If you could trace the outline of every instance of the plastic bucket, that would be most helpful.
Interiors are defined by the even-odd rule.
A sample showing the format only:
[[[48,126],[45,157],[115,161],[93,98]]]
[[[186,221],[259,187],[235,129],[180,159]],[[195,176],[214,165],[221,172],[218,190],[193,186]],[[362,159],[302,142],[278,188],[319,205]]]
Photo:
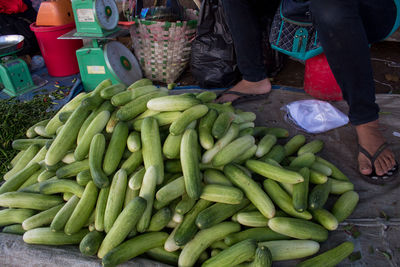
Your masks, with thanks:
[[[76,23],[72,23],[60,26],[36,26],[36,22],[30,25],[31,30],[35,33],[37,40],[49,74],[52,76],[60,77],[72,75],[78,73],[79,69],[75,51],[83,46],[82,40],[59,40],[58,37],[74,29]]]
[[[305,92],[318,99],[336,101],[343,100],[342,94],[341,90],[334,77],[327,61],[324,53],[306,60],[305,68],[304,87]]]

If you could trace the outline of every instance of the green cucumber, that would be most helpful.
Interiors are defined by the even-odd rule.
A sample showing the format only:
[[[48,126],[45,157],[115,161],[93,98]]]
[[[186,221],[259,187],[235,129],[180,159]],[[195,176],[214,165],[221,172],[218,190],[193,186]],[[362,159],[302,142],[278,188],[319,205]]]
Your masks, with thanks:
[[[201,196],[200,194],[200,198],[210,201],[214,202],[230,204],[240,204],[243,198],[243,192],[235,187],[222,185],[212,184],[214,185],[207,185],[203,187],[203,190]]]
[[[275,180],[279,182],[281,182],[293,184],[299,183],[304,181],[304,178],[297,172],[292,171],[279,167],[273,165],[259,160],[247,160],[246,163],[246,167],[250,169],[250,170],[263,176],[267,178]]]
[[[42,168],[41,168],[33,174],[19,187],[17,191],[20,191],[28,187],[38,183],[38,177],[43,170]]]
[[[178,266],[186,267],[187,266],[193,266],[199,257],[201,253],[205,250],[214,242],[225,237],[227,235],[234,232],[238,232],[240,229],[240,225],[236,223],[230,222],[223,222],[206,229],[202,230],[198,232],[192,240],[186,244],[181,253],[178,262]]]
[[[24,242],[28,244],[49,245],[53,245],[57,246],[62,245],[68,245],[79,244],[84,237],[90,230],[83,229],[75,233],[68,235],[62,232],[53,232],[50,228],[44,227],[46,228],[36,228],[28,231],[24,233],[23,238]]]
[[[333,164],[326,160],[322,158],[317,156],[315,161],[323,164],[329,167],[332,171],[332,173],[331,177],[340,180],[345,181],[349,181],[349,178],[343,173]]]
[[[327,182],[328,181],[328,177],[326,175],[312,169],[310,171],[310,183],[317,184],[323,184]]]
[[[9,225],[4,227],[2,230],[3,233],[14,234],[19,235],[23,235],[26,231],[23,229],[21,224],[12,224],[14,225]]]
[[[254,260],[251,264],[251,267],[271,267],[272,265],[272,255],[268,247],[264,246],[260,246],[258,247],[257,247],[254,258]]]
[[[56,177],[56,173],[52,171],[44,170],[40,173],[42,174],[39,174],[38,179],[37,177],[38,182],[42,182],[50,179],[51,178]]]
[[[302,168],[303,167],[311,167],[312,165],[315,161],[315,156],[313,153],[307,152],[308,153],[304,153],[296,157],[290,162],[289,166],[292,167]]]
[[[255,141],[254,137],[250,135],[246,135],[238,138],[228,144],[223,148],[213,157],[212,162],[213,165],[218,167],[219,166],[223,166],[233,161],[233,160],[241,155],[254,145]]]
[[[171,124],[180,117],[182,113],[180,112],[159,112],[153,115],[147,116],[145,117],[151,117],[157,120],[158,123],[160,127],[163,126],[167,126]],[[143,123],[143,119],[135,119],[133,122],[133,129],[137,131],[141,131],[142,123]],[[153,112],[155,111],[150,111]]]
[[[310,172],[308,168],[304,167],[298,172],[303,176],[304,180],[304,181],[300,183],[296,184],[293,185],[292,202],[294,207],[296,211],[301,212],[305,211],[307,209],[308,205],[308,200],[309,180]]]
[[[142,186],[141,185],[139,196],[143,198],[147,201],[147,205],[145,210],[137,225],[137,231],[142,233],[146,231],[150,223],[153,206],[153,202],[154,202],[158,171],[157,170],[154,166],[149,166],[151,167],[147,168],[143,179]]]
[[[203,117],[200,119],[198,133],[199,131],[199,140],[202,147],[207,150],[212,148],[214,145],[214,139],[211,133],[212,127],[218,115],[217,111],[213,109],[209,109],[208,113]]]
[[[34,193],[20,192],[8,192],[0,195],[0,206],[4,207],[17,208],[27,209],[42,210],[46,210],[55,206],[62,203],[63,201],[62,197],[58,196],[43,195]]]
[[[284,147],[278,144],[274,146],[273,146],[269,152],[264,156],[260,159],[263,161],[265,161],[265,159],[272,159],[279,163],[286,157],[285,155],[285,151]]]
[[[41,168],[40,164],[36,163],[27,166],[21,170],[9,177],[6,181],[6,182],[1,185],[0,190],[0,194],[3,194],[7,192],[15,191],[26,181],[36,172]]]
[[[127,139],[127,146],[130,151],[133,152],[139,151],[141,148],[141,144],[140,133],[135,131],[134,131],[130,133]]]
[[[106,133],[112,133],[115,127],[119,121],[119,119],[117,117],[117,111],[119,110],[115,110],[111,115],[109,121],[107,122],[106,129]]]
[[[339,194],[339,195],[349,191],[354,191],[354,184],[350,182],[342,181],[331,178],[329,178],[331,181],[331,189],[330,193],[333,194]]]
[[[235,117],[235,114],[231,112],[222,112],[224,113],[220,113],[214,122],[213,125],[211,132],[213,136],[217,139],[219,139],[225,135],[229,128]]]
[[[160,231],[167,225],[172,218],[173,214],[170,208],[168,207],[164,207],[155,213],[152,217],[150,221],[149,227],[148,227],[147,231],[151,232],[155,232]]]
[[[333,214],[328,211],[324,209],[316,209],[311,211],[313,216],[314,221],[315,220],[328,230],[332,231],[337,229],[338,225],[338,222],[336,218]]]
[[[131,176],[128,183],[130,189],[131,188],[133,190],[139,190],[142,184],[143,178],[146,171],[147,170],[143,167],[141,167]]]
[[[84,170],[86,171],[82,171],[77,174],[76,179],[77,183],[82,186],[86,186],[90,181],[93,181],[90,171],[91,170]]]
[[[0,210],[0,226],[4,226],[18,223],[19,224],[20,224],[25,220],[31,217],[36,213],[34,210],[28,209],[17,209],[10,208],[6,209]]]
[[[50,229],[53,231],[61,231],[64,229],[65,225],[70,217],[79,201],[79,198],[76,196],[72,196],[65,204],[57,213],[53,219],[50,225]]]
[[[186,214],[188,212],[192,209],[196,202],[197,201],[191,198],[185,193],[182,196],[182,198],[177,204],[175,208],[175,213],[182,215]]]
[[[224,238],[224,242],[229,246],[233,245],[241,241],[248,239],[252,239],[258,242],[262,242],[275,240],[279,240],[290,239],[290,237],[277,233],[273,231],[267,227],[262,227],[260,228],[250,228],[240,232],[235,233],[228,235]]]
[[[98,231],[104,231],[104,221],[105,211],[109,194],[110,190],[110,186],[105,188],[101,188],[99,194],[96,204],[95,211],[95,229]]]
[[[56,177],[60,179],[72,177],[76,176],[79,172],[87,170],[89,170],[89,160],[87,159],[85,159],[81,161],[76,161],[70,164],[68,164],[60,168],[56,171]]]
[[[232,186],[232,184],[228,178],[221,172],[217,170],[211,169],[206,169],[203,174],[203,178],[205,183],[208,184],[217,184],[221,185]]]
[[[153,248],[159,247],[164,245],[164,243],[168,237],[168,234],[163,232],[153,232],[151,233],[146,233],[135,237],[124,242],[106,254],[102,260],[102,265],[105,267],[109,267],[118,265],[144,253],[149,250]]]
[[[180,147],[182,136],[182,134],[178,135],[175,135],[169,134],[166,139],[163,145],[163,155],[168,159],[179,159],[180,155]]]
[[[82,254],[85,255],[91,256],[96,254],[105,235],[101,232],[96,231],[92,231],[87,234],[81,241],[79,245],[79,249]]]
[[[209,91],[205,91],[201,93],[196,96],[196,98],[202,101],[202,103],[206,103],[211,102],[217,98],[217,95],[213,92]]]
[[[126,86],[124,84],[120,83],[119,83],[117,84],[116,84],[109,86],[105,88],[100,92],[100,96],[104,99],[110,99],[115,95],[126,90]]]
[[[198,143],[198,137],[196,131],[193,129],[187,129],[184,133],[182,137],[180,151],[182,170],[184,179],[184,183],[186,192],[191,198],[196,199],[200,197],[202,189],[201,182],[201,175],[199,167],[199,157],[197,153]]]
[[[306,140],[304,135],[298,134],[293,137],[284,145],[285,151],[285,155],[288,156],[289,156],[297,152],[299,148],[303,146]]]
[[[107,202],[104,215],[104,228],[106,233],[108,233],[112,227],[114,223],[121,211],[123,207],[124,201],[127,185],[127,175],[125,169],[121,169],[117,172],[116,172],[113,178],[108,196]]]
[[[170,133],[173,135],[178,135],[182,134],[190,123],[204,116],[208,111],[208,107],[205,105],[199,104],[201,105],[196,105],[189,108],[182,113],[171,125],[169,129]]]
[[[314,254],[318,252],[320,247],[319,243],[315,241],[311,240],[277,240],[275,241],[271,241],[261,242],[257,245],[262,246],[266,246],[270,250],[272,257],[272,261],[290,260],[303,258]]]
[[[29,148],[29,146],[33,145],[37,145],[40,147],[44,146],[49,139],[35,138],[33,139],[15,139],[12,143],[12,148],[15,150],[25,150]]]
[[[139,196],[139,194],[140,190],[133,190],[129,188],[129,185],[126,189],[125,197],[124,202],[124,208],[128,205],[130,201]]]
[[[148,250],[146,253],[146,255],[155,260],[163,263],[175,266],[177,266],[180,252],[177,251],[171,252],[166,251],[163,247],[159,247]]]
[[[124,122],[119,122],[116,126],[112,134],[112,136],[106,151],[103,162],[103,170],[106,175],[111,175],[117,168],[121,160],[126,146],[126,142],[128,137],[129,131],[127,124],[123,123]]]
[[[311,209],[318,209],[323,208],[323,207],[327,200],[329,196],[329,194],[331,190],[331,179],[330,179],[325,183],[316,185],[311,191],[308,198],[308,207]]]
[[[317,224],[303,219],[284,217],[274,217],[269,220],[268,225],[272,230],[278,233],[298,239],[310,239],[318,242],[322,242],[327,240],[328,236],[328,231],[323,227]]]
[[[277,137],[274,135],[270,134],[266,134],[260,141],[258,144],[256,154],[255,154],[258,158],[262,157],[268,153],[276,143],[277,141]]]
[[[47,119],[40,121],[36,123],[29,128],[28,129],[26,132],[26,136],[29,138],[33,138],[37,136],[38,135],[35,131],[35,127],[39,126],[46,127],[47,123],[51,120],[50,119]],[[48,135],[47,132],[46,135]]]
[[[11,170],[4,174],[3,179],[6,180],[13,176],[17,173],[25,168],[29,162],[33,159],[40,149],[40,146],[35,144],[30,146],[25,150],[20,152],[21,153],[22,152],[23,153],[20,158]]]
[[[323,149],[324,145],[323,141],[321,140],[316,139],[300,147],[297,153],[299,156],[305,153],[311,153],[315,154],[319,152]]]
[[[92,140],[90,145],[89,156],[89,165],[90,173],[92,177],[94,184],[99,188],[104,188],[109,186],[110,182],[107,176],[104,172],[102,168],[103,155],[105,150],[106,142],[104,135],[99,133],[94,136]]]
[[[227,102],[222,104],[216,103],[206,103],[207,106],[211,109],[212,109],[216,110],[219,114],[223,112],[234,112],[235,110],[233,106],[232,106],[230,102]]]
[[[128,90],[137,90],[137,89],[148,85],[152,85],[153,84],[151,80],[147,78],[144,78],[140,79],[131,84],[127,89]]]
[[[159,189],[156,193],[156,199],[162,202],[169,202],[181,196],[185,193],[185,188],[184,177],[182,176],[170,182]]]
[[[161,144],[160,133],[157,121],[151,117],[147,117],[143,120],[141,133],[142,145],[143,160],[145,168],[147,169],[151,166],[153,166],[156,172],[157,184],[161,184],[164,179],[164,163],[163,161]]]
[[[286,138],[290,135],[289,134],[288,130],[283,128],[277,127],[271,127],[266,129],[266,134],[270,134],[274,135],[278,138]]]
[[[139,150],[135,152],[132,152],[130,156],[122,163],[121,168],[122,169],[124,169],[127,173],[127,175],[129,175],[133,173],[143,162],[142,150]]]
[[[244,172],[239,168],[231,164],[224,166],[224,171],[225,175],[229,178],[232,183],[239,188],[242,189],[246,196],[258,209],[266,218],[270,218],[274,217],[275,212],[275,208],[271,200],[268,196],[256,182]]]
[[[33,216],[26,219],[22,222],[22,226],[24,230],[29,230],[50,224],[58,212],[64,205],[64,203],[63,203],[41,212]]]
[[[236,214],[236,221],[242,225],[252,227],[264,227],[268,225],[268,219],[258,211],[250,211],[246,212],[240,212]]]
[[[237,156],[233,162],[235,163],[242,164],[246,161],[251,158],[255,155],[257,148],[257,144],[256,146],[255,144],[251,147],[241,155]]]
[[[70,217],[67,222],[65,226],[64,231],[67,235],[73,234],[79,232],[84,225],[91,214],[95,206],[98,194],[98,190],[96,186],[95,186],[93,182],[89,182],[85,188],[84,192],[82,196]]]
[[[195,105],[197,105],[201,103],[201,101],[195,98],[189,96],[179,95],[167,95],[169,96],[164,96],[153,99],[150,100],[147,104],[147,108],[151,110],[160,111],[183,111]]]
[[[314,162],[310,167],[311,169],[315,171],[323,174],[327,176],[331,176],[332,174],[332,170],[326,165],[318,162]]]
[[[84,187],[81,186],[76,182],[72,180],[61,179],[58,179],[54,180],[48,180],[41,183],[40,188],[40,193],[47,195],[69,192],[79,197],[80,199],[82,196],[84,191]]]
[[[294,208],[292,203],[293,201],[291,197],[282,189],[276,181],[269,179],[265,179],[267,180],[264,180],[263,184],[265,191],[271,198],[276,205],[286,213],[290,215],[295,217],[304,219],[309,220],[313,217],[312,216],[308,211],[299,212]]]
[[[102,259],[106,254],[114,248],[121,244],[128,235],[135,227],[142,215],[146,207],[146,200],[140,197],[136,197],[136,198],[129,202],[129,203],[118,216],[113,225],[105,237],[98,251],[97,256]]]
[[[344,221],[347,217],[351,215],[357,205],[359,200],[359,196],[357,192],[353,191],[348,191],[340,196],[338,200],[334,203],[334,205],[332,209],[332,214],[337,218],[338,222],[340,222]]]

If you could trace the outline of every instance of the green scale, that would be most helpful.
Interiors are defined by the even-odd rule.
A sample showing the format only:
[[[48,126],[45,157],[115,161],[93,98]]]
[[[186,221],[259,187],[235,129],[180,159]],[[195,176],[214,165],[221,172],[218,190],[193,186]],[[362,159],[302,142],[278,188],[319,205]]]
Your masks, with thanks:
[[[142,73],[138,61],[129,49],[119,42],[111,40],[125,32],[117,27],[119,19],[118,9],[114,0],[71,0],[74,16],[77,29],[60,37],[62,39],[89,39],[90,41],[86,42],[84,47],[76,51],[77,60],[79,66],[82,83],[86,91],[92,91],[99,83],[105,79],[111,79],[113,83],[123,83],[128,86],[134,82],[142,78]]]
[[[15,54],[22,49],[24,40],[24,36],[20,35],[5,35],[0,37],[0,88],[3,88],[3,92],[13,97],[34,89],[38,87],[34,85],[29,69],[27,65],[23,60],[18,58]]]

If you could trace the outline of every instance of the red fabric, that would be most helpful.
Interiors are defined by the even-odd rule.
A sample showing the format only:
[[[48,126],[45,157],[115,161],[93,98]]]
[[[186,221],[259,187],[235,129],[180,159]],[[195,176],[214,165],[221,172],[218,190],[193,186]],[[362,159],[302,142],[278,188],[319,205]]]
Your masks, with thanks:
[[[27,10],[27,5],[22,1],[24,0],[0,0],[0,13],[10,14],[21,13]]]

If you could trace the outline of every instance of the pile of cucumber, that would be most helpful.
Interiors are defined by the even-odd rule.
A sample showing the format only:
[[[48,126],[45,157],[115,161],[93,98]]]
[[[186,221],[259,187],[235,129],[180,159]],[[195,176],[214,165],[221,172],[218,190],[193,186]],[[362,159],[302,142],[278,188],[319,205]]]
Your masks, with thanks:
[[[0,187],[0,215],[0,225],[6,233],[23,234],[23,239],[27,244],[58,245],[77,244],[84,255],[98,255],[104,266],[115,266],[143,254],[158,261],[179,266],[270,266],[272,261],[299,259],[319,253],[320,243],[327,240],[329,231],[335,230],[355,209],[359,198],[348,178],[334,165],[316,154],[324,148],[321,140],[307,141],[303,135],[290,136],[285,128],[255,127],[256,114],[233,108],[230,104],[212,103],[216,96],[213,92],[191,93],[170,96],[167,89],[155,87],[149,79],[142,79],[128,87],[105,80],[93,92],[80,94],[67,104],[51,119],[37,123],[27,130],[27,138],[13,141],[13,148],[20,151],[11,163],[12,167],[3,177],[5,181]],[[332,245],[333,249],[301,262],[298,266],[334,266],[351,254],[355,246],[350,241]]]

